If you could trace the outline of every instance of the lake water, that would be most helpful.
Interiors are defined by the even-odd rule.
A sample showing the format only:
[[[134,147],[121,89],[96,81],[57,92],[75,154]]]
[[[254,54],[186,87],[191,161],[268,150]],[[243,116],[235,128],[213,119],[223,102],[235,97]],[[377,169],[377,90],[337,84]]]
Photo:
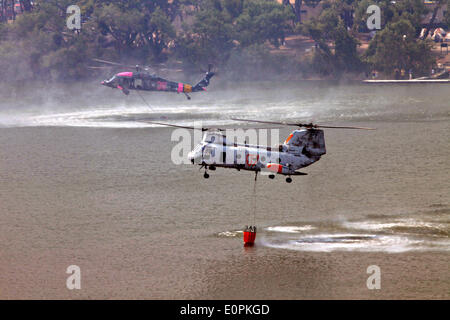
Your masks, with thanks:
[[[148,105],[133,91],[128,97],[115,90],[75,86],[61,90],[36,88],[23,94],[18,90],[3,91],[0,108],[0,299],[76,298],[81,299],[117,298],[182,299],[331,299],[450,298],[450,87],[446,85],[392,85],[384,86],[314,83],[244,83],[225,85],[216,82],[206,93],[194,94],[189,102],[182,94],[143,93]],[[377,131],[325,130],[327,154],[318,162],[303,170],[308,176],[293,177],[293,183],[287,184],[282,176],[271,180],[263,176],[258,178],[254,195],[254,173],[218,168],[207,181],[194,165],[175,165],[171,160],[172,149],[178,142],[170,140],[174,129],[141,122],[146,118],[185,126],[200,121],[207,126],[234,126],[231,116],[265,120],[284,120],[375,127]],[[81,267],[81,290],[68,290],[66,269],[70,264]],[[254,222],[258,228],[256,246],[243,248],[242,228]],[[381,268],[381,290],[369,290],[366,285],[370,264]],[[287,127],[280,130],[280,143],[295,128]]]

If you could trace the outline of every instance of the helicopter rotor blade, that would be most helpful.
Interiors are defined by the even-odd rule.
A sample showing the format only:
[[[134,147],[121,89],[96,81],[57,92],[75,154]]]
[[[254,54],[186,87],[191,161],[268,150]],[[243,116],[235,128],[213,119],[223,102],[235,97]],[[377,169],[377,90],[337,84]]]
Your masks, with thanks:
[[[271,124],[282,125],[292,125],[285,122],[266,121],[260,120],[240,119],[242,118],[231,118],[231,120],[238,121],[250,122],[259,123]]]
[[[126,68],[130,68],[135,69],[136,67],[140,67],[144,69],[146,68],[154,70],[153,69],[151,66],[130,65],[128,65],[111,61],[95,58],[91,59],[96,62],[107,64],[115,66],[118,66]]]
[[[159,122],[147,120],[143,121],[139,121],[142,122],[153,124],[155,124],[159,125],[172,127],[179,128],[189,129],[196,130],[206,131],[208,129],[206,128],[198,128],[190,126],[184,126],[172,124]]]
[[[88,66],[85,68],[94,69],[109,69],[112,67],[106,66]]]
[[[126,67],[130,67],[130,66],[119,63],[106,60],[99,59],[97,58],[93,58],[92,60],[97,62],[113,65]]]
[[[172,127],[179,128],[190,129],[195,130],[199,130],[203,132],[211,130],[224,131],[226,130],[219,128],[207,128],[201,127],[185,126],[172,124],[159,122],[147,120],[143,121],[139,121],[142,122],[153,124],[157,124],[159,125]]]
[[[151,72],[160,71],[168,71],[181,72],[184,70],[180,69],[174,68],[167,66],[167,64],[163,63],[156,63],[152,65],[136,64],[138,65],[129,65],[116,62],[112,61],[95,58],[94,58],[90,60],[97,62],[111,65],[116,66],[135,69],[137,67],[142,69],[145,70],[147,69],[153,71]]]
[[[319,125],[314,125],[314,128],[320,128],[337,129],[349,129],[366,130],[376,130],[376,128],[363,127],[351,126],[337,126]]]
[[[371,130],[375,130],[375,128],[360,127],[352,126],[337,126],[319,125],[311,123],[307,124],[308,123],[301,123],[279,122],[271,121],[255,120],[245,119],[235,118],[231,118],[232,120],[239,121],[249,122],[262,123],[280,125],[292,126],[296,126],[310,128],[319,128],[340,129],[350,129]]]

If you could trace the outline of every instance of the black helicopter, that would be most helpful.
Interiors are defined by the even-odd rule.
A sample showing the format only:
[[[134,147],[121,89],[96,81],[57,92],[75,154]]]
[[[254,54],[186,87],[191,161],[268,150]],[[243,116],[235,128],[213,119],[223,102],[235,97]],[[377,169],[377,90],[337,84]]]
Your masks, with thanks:
[[[171,81],[160,77],[155,74],[150,72],[148,67],[143,68],[138,65],[136,65],[134,72],[126,71],[128,72],[120,72],[116,74],[108,80],[103,80],[101,84],[114,89],[120,89],[124,94],[128,95],[131,90],[156,91],[161,91],[181,93],[186,95],[187,99],[192,99],[187,93],[206,91],[206,88],[209,84],[210,80],[216,73],[211,71],[212,65],[209,64],[205,75],[201,81],[194,85],[178,82]],[[93,59],[94,61],[113,65],[122,66],[122,64],[100,59]],[[96,69],[100,67],[92,67]]]

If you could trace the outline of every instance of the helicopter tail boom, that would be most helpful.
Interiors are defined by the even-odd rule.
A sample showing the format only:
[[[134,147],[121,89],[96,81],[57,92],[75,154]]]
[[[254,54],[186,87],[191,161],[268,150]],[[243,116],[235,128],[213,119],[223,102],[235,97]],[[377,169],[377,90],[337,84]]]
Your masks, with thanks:
[[[204,78],[200,81],[192,88],[192,92],[202,91],[206,90],[205,88],[209,85],[209,81],[215,74],[216,73],[211,71],[212,66],[210,63],[208,66],[208,70],[205,74]]]

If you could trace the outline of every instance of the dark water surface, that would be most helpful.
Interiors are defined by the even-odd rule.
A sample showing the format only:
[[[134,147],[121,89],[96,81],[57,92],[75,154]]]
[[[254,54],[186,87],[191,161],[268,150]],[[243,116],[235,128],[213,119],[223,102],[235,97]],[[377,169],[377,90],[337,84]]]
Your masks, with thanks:
[[[127,97],[115,91],[76,94],[76,87],[63,96],[53,91],[45,95],[5,96],[0,106],[0,299],[25,298],[176,298],[302,299],[347,298],[450,298],[450,87],[445,85],[384,86],[287,84],[279,87],[263,83],[214,89],[187,102],[182,95],[147,95],[152,111],[136,95]],[[272,180],[260,176],[256,189],[256,224],[259,229],[255,248],[243,248],[241,229],[254,220],[253,173],[219,169],[206,181],[196,166],[172,164],[172,128],[156,128],[138,120],[167,116],[166,122],[188,124],[200,119],[207,125],[231,125],[231,116],[273,120],[316,121],[320,123],[377,127],[376,131],[329,130],[325,132],[328,153],[317,163],[305,169],[309,176],[294,177],[293,184],[286,184],[282,176]],[[82,289],[69,291],[66,287],[68,265],[80,265],[82,276]],[[381,290],[368,290],[366,270],[371,264],[381,267]],[[280,141],[294,128],[281,129]]]

